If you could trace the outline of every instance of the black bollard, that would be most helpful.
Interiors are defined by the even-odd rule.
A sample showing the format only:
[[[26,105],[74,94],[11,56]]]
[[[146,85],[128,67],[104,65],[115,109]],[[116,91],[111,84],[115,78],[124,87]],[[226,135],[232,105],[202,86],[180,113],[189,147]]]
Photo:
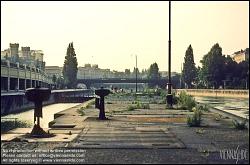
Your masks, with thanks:
[[[31,133],[31,136],[38,137],[44,137],[49,135],[40,127],[40,117],[42,117],[42,102],[48,100],[51,93],[51,90],[47,88],[40,88],[39,86],[35,88],[31,88],[27,89],[25,95],[29,101],[34,102],[35,106],[34,113],[34,126]]]
[[[99,110],[100,106],[100,98],[95,98],[95,108],[98,108]]]
[[[100,88],[102,89],[95,90],[95,94],[99,96],[100,98],[100,102],[98,97],[97,99],[96,97],[96,107],[100,110],[99,113],[99,119],[101,120],[105,120],[107,119],[105,115],[105,107],[104,102],[105,104],[104,99],[104,97],[108,95],[110,92],[111,91],[107,89],[103,89],[103,87]],[[98,104],[99,101],[99,106]]]

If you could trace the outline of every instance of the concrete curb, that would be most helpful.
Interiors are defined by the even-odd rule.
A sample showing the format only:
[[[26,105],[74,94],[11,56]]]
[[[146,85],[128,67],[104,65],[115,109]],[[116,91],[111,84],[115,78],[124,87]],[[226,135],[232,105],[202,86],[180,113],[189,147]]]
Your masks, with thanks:
[[[233,120],[241,121],[242,122],[246,120],[247,127],[249,130],[249,119],[239,116],[236,115],[222,110],[215,108],[207,104],[202,103],[198,102],[197,103],[201,104],[199,105],[204,105],[208,106],[209,110],[210,111],[214,113],[217,113],[225,117],[227,117]]]

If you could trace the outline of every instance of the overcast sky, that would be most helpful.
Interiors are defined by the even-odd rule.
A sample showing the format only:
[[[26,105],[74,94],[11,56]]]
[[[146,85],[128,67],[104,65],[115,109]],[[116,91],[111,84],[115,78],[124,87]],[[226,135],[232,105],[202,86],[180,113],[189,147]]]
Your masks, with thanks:
[[[19,47],[25,46],[29,46],[33,49],[44,50],[44,58],[47,66],[56,65],[62,67],[68,44],[74,41],[74,46],[79,66],[83,66],[85,63],[98,64],[100,68],[123,71],[127,68],[132,70],[135,65],[135,53],[138,58],[138,67],[140,71],[144,68],[149,68],[150,64],[157,62],[160,70],[167,70],[168,66],[168,1],[146,1],[142,2],[124,1],[109,1],[103,2],[101,1],[89,2],[84,1],[64,2],[35,1],[31,2],[1,2],[1,50],[7,49],[10,43],[19,43]],[[200,61],[205,54],[209,51],[214,44],[218,42],[222,48],[224,54],[231,54],[236,51],[247,48],[249,44],[249,1],[242,2],[238,1],[232,2],[192,2],[172,2],[171,14],[172,44],[172,71],[180,72],[186,50],[190,43],[194,51],[194,58],[196,65],[200,65]]]

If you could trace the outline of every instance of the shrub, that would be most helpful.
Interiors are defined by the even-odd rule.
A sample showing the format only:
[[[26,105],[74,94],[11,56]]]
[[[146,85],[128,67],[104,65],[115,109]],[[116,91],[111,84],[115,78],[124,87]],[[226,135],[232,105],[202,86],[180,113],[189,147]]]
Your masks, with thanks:
[[[166,98],[166,94],[167,95],[165,90],[161,90],[160,96],[163,98]]]
[[[158,104],[166,104],[166,99],[163,99],[159,101]]]
[[[178,100],[178,104],[184,109],[190,110],[191,111],[193,107],[197,106],[196,105],[196,103],[193,97],[187,94],[185,93],[187,92],[182,91],[179,96]]]
[[[140,108],[145,109],[150,109],[150,107],[148,103],[144,104],[142,103]]]
[[[157,96],[160,96],[162,93],[161,89],[158,89],[158,88],[154,90],[153,94]]]
[[[137,102],[136,107],[136,109],[150,109],[149,104],[147,102],[146,104],[139,102]]]
[[[209,112],[209,109],[207,105],[197,105],[196,107],[202,111],[207,112]]]
[[[137,101],[132,101],[132,104],[137,104],[139,102]]]
[[[242,121],[232,120],[232,121],[234,128],[241,130],[248,128],[247,127],[246,122],[247,120]]]
[[[136,102],[136,105],[129,105],[127,109],[129,111],[136,109],[150,109],[150,107],[148,103],[144,104],[145,103]]]
[[[155,100],[150,101],[151,104],[155,104],[159,103]]]
[[[193,108],[194,112],[193,116],[188,116],[187,120],[187,124],[191,127],[199,127],[201,123],[201,117],[202,113],[200,109]]]
[[[199,134],[204,134],[205,130],[202,128],[200,129],[196,129],[196,133]]]
[[[173,104],[178,104],[178,96],[177,98],[176,93],[173,93]]]
[[[92,106],[93,105],[90,104],[86,105],[86,108],[91,108]],[[82,107],[81,107],[81,108],[85,109]]]
[[[82,106],[79,110],[78,108],[77,111],[80,115],[80,116],[84,116],[85,114],[84,110],[83,112],[84,108]]]
[[[136,107],[132,105],[129,105],[127,108],[128,111],[132,111],[132,110],[136,109]]]
[[[2,122],[1,120],[1,133],[3,133],[15,128],[28,128],[32,126],[32,123],[31,123],[27,121],[22,121],[18,120],[16,121],[4,121]]]

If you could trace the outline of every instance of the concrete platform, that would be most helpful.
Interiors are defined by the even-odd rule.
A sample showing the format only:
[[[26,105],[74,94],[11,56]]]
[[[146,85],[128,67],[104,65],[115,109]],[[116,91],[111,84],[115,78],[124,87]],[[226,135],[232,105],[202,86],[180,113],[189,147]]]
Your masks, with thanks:
[[[1,134],[1,141],[4,142],[18,141],[23,142],[69,142],[76,138],[78,135],[82,130],[63,130],[45,129],[43,129],[47,132],[49,131],[50,134],[52,134],[56,135],[48,138],[38,138],[30,137],[29,135],[32,129],[33,128],[17,128],[15,129],[10,131],[4,134]]]
[[[92,117],[90,117],[85,120],[86,124],[86,127],[84,131],[80,133],[76,140],[68,145],[68,148],[75,148],[98,149],[125,149],[123,148],[130,149],[147,149],[166,148],[170,148],[181,149],[186,148],[183,142],[177,138],[173,132],[172,132],[165,126],[154,125],[146,126],[142,123],[135,122],[135,121],[131,122],[128,118],[124,118],[124,120],[118,120],[122,117],[114,117],[109,120],[100,121]],[[131,123],[135,123],[132,126]],[[123,121],[126,119],[128,121]]]

